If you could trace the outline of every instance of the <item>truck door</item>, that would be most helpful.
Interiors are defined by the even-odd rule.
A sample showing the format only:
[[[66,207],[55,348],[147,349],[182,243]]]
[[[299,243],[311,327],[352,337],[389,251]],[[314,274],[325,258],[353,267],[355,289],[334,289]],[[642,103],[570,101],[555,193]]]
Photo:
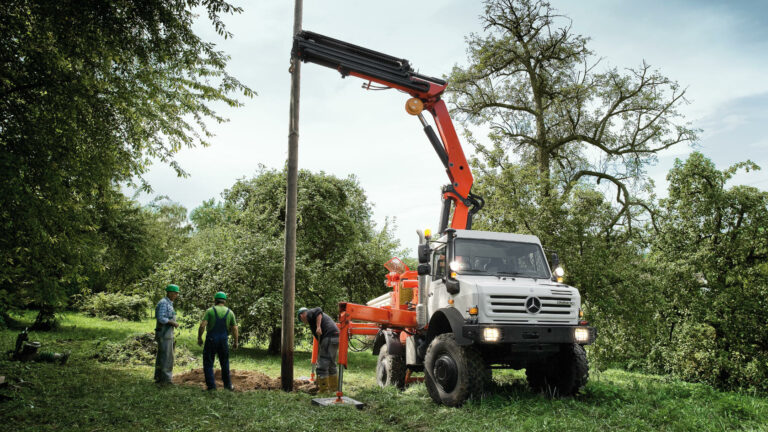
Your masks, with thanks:
[[[448,267],[446,252],[446,246],[443,245],[434,250],[432,258],[432,271],[430,287],[429,306],[429,314],[447,306],[448,294],[446,290],[444,280],[447,275]]]

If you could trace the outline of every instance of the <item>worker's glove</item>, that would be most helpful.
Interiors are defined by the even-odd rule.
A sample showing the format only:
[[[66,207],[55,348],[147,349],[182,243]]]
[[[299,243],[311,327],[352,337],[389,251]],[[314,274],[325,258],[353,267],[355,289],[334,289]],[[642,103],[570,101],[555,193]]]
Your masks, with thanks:
[[[198,341],[197,342],[199,346],[202,346],[203,344],[203,340],[202,338],[198,338]]]

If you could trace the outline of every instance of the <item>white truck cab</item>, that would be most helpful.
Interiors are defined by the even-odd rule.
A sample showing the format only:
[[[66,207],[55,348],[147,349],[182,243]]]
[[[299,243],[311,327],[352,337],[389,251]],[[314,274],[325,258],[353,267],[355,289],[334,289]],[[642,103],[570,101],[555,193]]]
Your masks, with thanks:
[[[416,307],[417,319],[422,332],[405,337],[405,368],[414,371],[423,370],[428,391],[435,402],[455,406],[480,393],[492,375],[490,370],[504,368],[525,369],[529,384],[532,388],[552,395],[571,396],[587,383],[588,365],[584,346],[594,342],[597,332],[582,319],[580,294],[576,288],[559,282],[550,267],[539,239],[531,235],[448,229],[436,240],[423,239],[419,249],[419,303]]]

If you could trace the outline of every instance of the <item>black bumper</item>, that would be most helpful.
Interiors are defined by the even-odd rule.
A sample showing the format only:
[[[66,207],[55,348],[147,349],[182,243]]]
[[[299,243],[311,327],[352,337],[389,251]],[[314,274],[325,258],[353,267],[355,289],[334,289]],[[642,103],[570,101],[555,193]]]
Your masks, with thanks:
[[[588,345],[594,343],[598,331],[594,327],[582,326],[556,326],[534,325],[506,325],[484,324],[465,324],[462,329],[462,334],[464,338],[469,339],[476,343],[499,344],[515,343],[550,344],[577,343],[581,345]],[[485,328],[495,328],[500,330],[500,339],[494,342],[486,341],[483,336]],[[587,341],[577,341],[573,332],[578,328],[586,329],[588,333],[588,337]]]

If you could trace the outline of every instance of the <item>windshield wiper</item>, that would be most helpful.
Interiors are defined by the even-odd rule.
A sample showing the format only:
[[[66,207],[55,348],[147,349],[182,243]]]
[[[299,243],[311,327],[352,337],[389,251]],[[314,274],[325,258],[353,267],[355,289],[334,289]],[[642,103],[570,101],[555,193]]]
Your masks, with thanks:
[[[463,269],[458,272],[459,274],[466,273],[485,273],[485,270],[477,269]]]

